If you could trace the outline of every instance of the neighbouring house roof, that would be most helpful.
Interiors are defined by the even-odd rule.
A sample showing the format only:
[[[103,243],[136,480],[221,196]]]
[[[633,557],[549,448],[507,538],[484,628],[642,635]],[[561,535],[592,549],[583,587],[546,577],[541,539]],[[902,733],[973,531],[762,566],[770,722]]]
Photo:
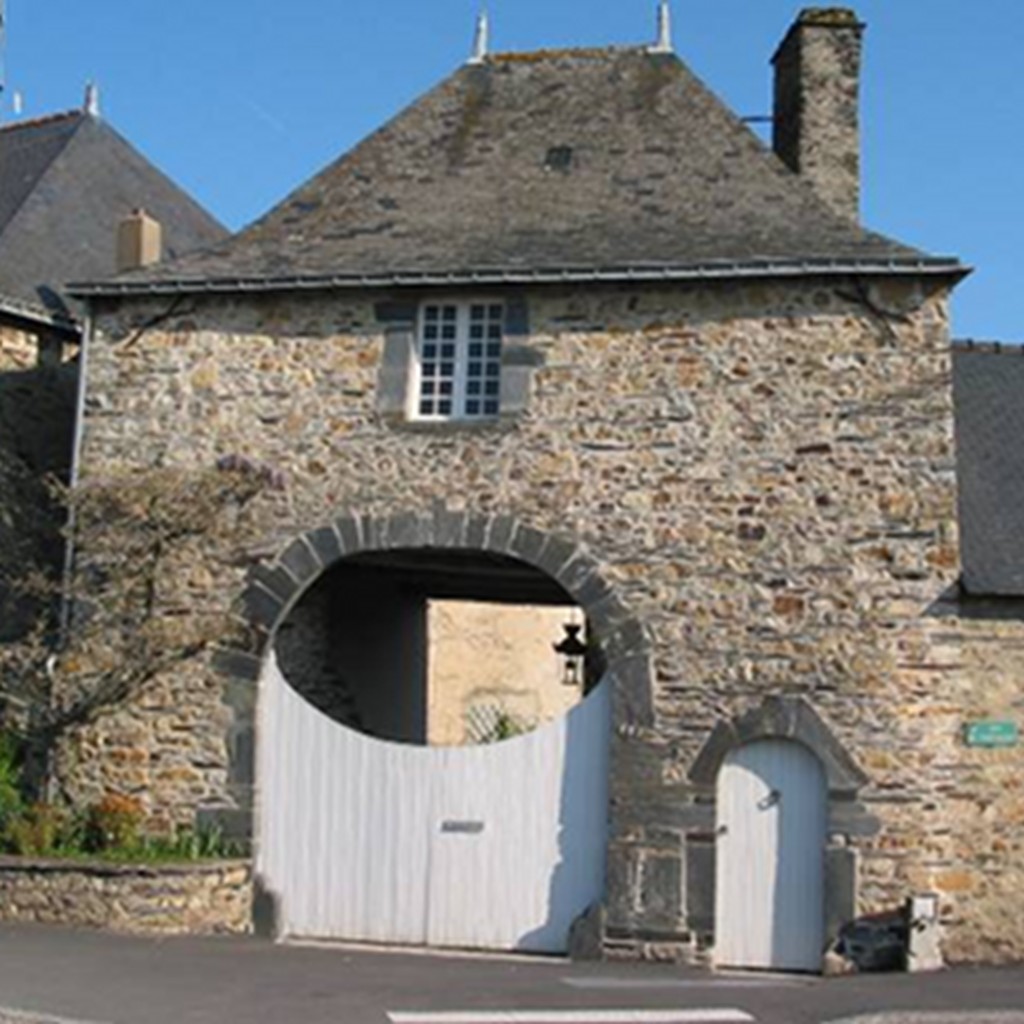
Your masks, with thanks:
[[[226,237],[226,230],[100,118],[80,110],[0,127],[0,290],[5,310],[9,306],[27,316],[38,313],[40,320],[73,318],[78,310],[65,293],[65,283],[74,278],[111,276],[115,268],[117,223],[135,208],[143,207],[163,224],[166,256],[173,258]]]
[[[1024,346],[960,341],[954,343],[953,378],[956,430],[961,554],[964,587],[969,594],[1024,597],[1024,443]]]
[[[464,66],[246,230],[204,251],[106,283],[76,287],[82,294],[252,287],[341,286],[351,284],[736,276],[742,274],[830,272],[856,267],[874,273],[962,271],[956,260],[935,258],[871,232],[834,213],[674,56],[639,48],[501,54]]]

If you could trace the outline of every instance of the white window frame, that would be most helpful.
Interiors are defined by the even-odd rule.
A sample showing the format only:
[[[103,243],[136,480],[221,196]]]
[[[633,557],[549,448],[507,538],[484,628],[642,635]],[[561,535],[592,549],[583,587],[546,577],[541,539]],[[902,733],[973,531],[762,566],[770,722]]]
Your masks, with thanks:
[[[505,303],[493,298],[441,299],[422,302],[418,310],[407,411],[409,419],[420,422],[484,422],[496,420],[500,414],[501,354],[504,338]],[[454,337],[442,337],[440,331],[454,325]],[[453,346],[453,356],[443,356],[441,346]],[[483,338],[472,337],[474,327],[482,327]],[[444,400],[450,400],[450,412],[442,411]],[[478,355],[470,346],[483,345]],[[440,372],[449,364],[452,370],[450,374]],[[455,310],[454,320],[446,315],[451,309]],[[473,313],[481,309],[485,312],[481,318]],[[472,375],[468,372],[473,366],[480,372]],[[427,379],[424,374],[425,368],[432,371]],[[433,407],[425,410],[424,403]],[[437,311],[431,318],[430,310]]]

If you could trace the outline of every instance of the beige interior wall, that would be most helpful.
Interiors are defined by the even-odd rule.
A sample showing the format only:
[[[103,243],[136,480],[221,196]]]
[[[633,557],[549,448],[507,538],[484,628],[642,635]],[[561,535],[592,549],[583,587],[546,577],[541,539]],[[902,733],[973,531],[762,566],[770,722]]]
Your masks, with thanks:
[[[29,369],[37,365],[39,340],[36,335],[7,324],[0,323],[0,372],[5,371]]]
[[[573,606],[529,606],[443,600],[428,601],[428,742],[432,745],[462,745],[475,739],[470,723],[475,720],[478,730],[494,718],[495,711],[503,711],[517,728],[533,728],[555,718],[578,702],[582,691],[562,684],[562,660],[552,647],[564,637],[564,622],[582,623],[581,612]]]

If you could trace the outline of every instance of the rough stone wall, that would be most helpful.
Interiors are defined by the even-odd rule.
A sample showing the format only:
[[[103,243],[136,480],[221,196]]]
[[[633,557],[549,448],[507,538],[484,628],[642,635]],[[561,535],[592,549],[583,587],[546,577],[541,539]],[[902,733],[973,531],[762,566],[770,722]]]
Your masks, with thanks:
[[[141,866],[79,863],[0,857],[0,921],[25,922],[105,929],[134,934],[182,935],[245,934],[252,930],[252,869],[246,861],[177,866]]]
[[[1016,962],[1024,956],[1024,902],[1020,896],[1024,879],[1024,748],[988,749],[967,747],[962,738],[965,724],[983,721],[1011,721],[1020,725],[1024,701],[1024,599],[963,597],[951,589],[926,611],[936,630],[928,663],[918,666],[916,685],[931,697],[922,702],[916,727],[921,737],[916,757],[921,774],[904,792],[908,800],[889,832],[889,841],[867,865],[862,885],[867,898],[877,903],[897,878],[905,877],[914,890],[941,894],[940,913],[945,926],[944,953],[953,962]],[[883,751],[870,767],[879,787],[891,785],[895,751]],[[926,845],[920,846],[923,823],[928,831]]]
[[[336,722],[358,729],[363,727],[356,696],[344,675],[339,669],[334,634],[337,628],[332,616],[332,593],[328,586],[314,586],[277,630],[275,650],[281,672],[290,685],[315,707]]]
[[[578,537],[649,632],[655,656],[655,724],[615,737],[608,921],[611,934],[658,947],[702,938],[709,880],[683,868],[686,840],[711,828],[687,775],[714,725],[773,694],[804,695],[871,778],[860,798],[879,826],[862,834],[834,820],[831,842],[857,850],[862,911],[893,905],[924,885],[940,891],[953,955],[1024,950],[1016,924],[980,943],[1020,867],[1011,812],[999,841],[980,827],[1009,807],[1015,753],[979,755],[960,746],[961,725],[998,690],[1016,707],[1022,682],[1010,650],[1021,632],[1016,618],[990,626],[949,603],[958,572],[946,293],[936,286],[824,281],[538,291],[528,296],[532,376],[528,408],[519,417],[488,427],[396,425],[376,412],[375,390],[384,332],[370,297],[317,295],[205,299],[136,337],[136,328],[166,313],[167,302],[127,302],[102,308],[92,362],[84,467],[86,475],[163,462],[204,466],[234,451],[288,471],[291,487],[278,499],[275,546],[348,510],[385,515],[446,505],[479,513],[508,512],[536,528]],[[123,788],[146,794],[154,813],[185,819],[197,808],[244,798],[246,780],[231,780],[222,683],[196,665],[134,708],[79,736],[75,781],[82,789]],[[243,589],[241,567],[206,582],[226,602]],[[254,698],[237,686],[226,698],[243,712]]]

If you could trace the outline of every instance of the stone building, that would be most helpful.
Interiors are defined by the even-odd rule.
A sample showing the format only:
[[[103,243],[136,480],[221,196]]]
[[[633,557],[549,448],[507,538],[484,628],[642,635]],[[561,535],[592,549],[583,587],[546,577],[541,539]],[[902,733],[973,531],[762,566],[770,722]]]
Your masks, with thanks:
[[[847,9],[805,10],[777,50],[773,153],[673,55],[663,8],[661,39],[651,47],[488,54],[483,35],[472,60],[240,235],[194,255],[77,289],[92,313],[81,473],[86,477],[164,464],[202,468],[233,452],[288,474],[262,558],[250,566],[196,567],[203,601],[245,602],[254,643],[182,669],[134,704],[78,735],[70,752],[83,795],[113,788],[142,796],[155,820],[214,821],[245,834],[274,845],[274,817],[338,782],[327,766],[348,735],[337,722],[310,718],[291,689],[275,689],[272,651],[289,677],[288,630],[319,622],[325,664],[374,678],[370,714],[408,713],[423,599],[437,596],[579,606],[602,664],[611,709],[610,766],[580,782],[587,799],[605,800],[598,891],[577,910],[574,947],[810,970],[842,922],[935,892],[949,960],[994,960],[1024,955],[1019,883],[1024,816],[1020,749],[968,746],[970,724],[1015,718],[1022,703],[1020,603],[961,588],[948,297],[967,269],[876,234],[858,224],[858,75],[863,26]],[[402,816],[331,834],[332,818],[364,821],[348,789],[330,811],[291,820],[314,861],[298,883],[256,848],[280,931],[443,943],[453,928],[365,933],[321,919],[300,927],[296,900],[329,911],[345,873],[383,871],[372,916],[387,923],[422,890]],[[496,917],[518,909],[489,889],[471,851],[518,814],[515,776],[495,784],[500,810],[446,810],[423,841],[446,866],[423,884],[454,916],[453,877]],[[566,783],[551,901],[573,863],[574,789]],[[365,764],[398,764],[405,747],[377,740],[357,749]],[[564,921],[538,939],[504,940],[520,948],[566,948]],[[585,726],[579,742],[601,744],[600,727]],[[517,833],[504,843],[525,854],[532,841]],[[310,734],[277,733],[302,716]],[[380,796],[389,780],[377,774],[364,787]]]
[[[100,116],[97,92],[90,87],[83,108],[0,126],[0,573],[13,570],[27,542],[35,558],[60,558],[55,532],[62,524],[62,511],[53,507],[41,480],[51,475],[66,479],[71,466],[82,308],[66,291],[65,284],[75,278],[109,275],[119,268],[118,225],[139,208],[147,209],[164,225],[164,247],[169,257],[224,238],[225,230],[126,141]],[[37,531],[42,509],[45,529]]]

